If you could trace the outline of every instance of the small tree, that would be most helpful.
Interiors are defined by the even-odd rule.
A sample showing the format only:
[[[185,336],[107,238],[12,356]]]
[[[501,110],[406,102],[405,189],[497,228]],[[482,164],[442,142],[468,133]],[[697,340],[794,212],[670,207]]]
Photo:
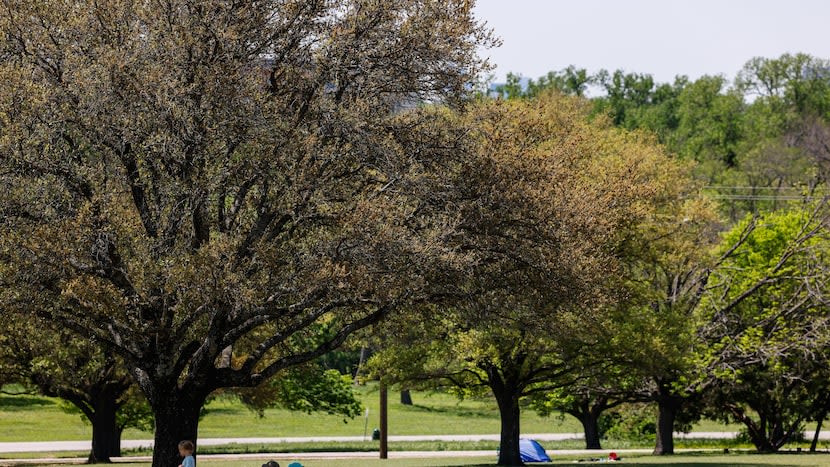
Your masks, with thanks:
[[[533,398],[531,407],[542,415],[549,415],[554,411],[573,416],[582,424],[585,443],[585,449],[602,449],[601,440],[605,435],[601,426],[601,418],[605,412],[625,402],[631,393],[619,391],[625,387],[615,378],[625,378],[625,374],[608,374],[609,366],[604,366],[602,371],[598,371],[590,378],[583,375],[577,383],[571,384],[559,389],[545,392]]]
[[[828,259],[827,219],[823,204],[812,213],[799,210],[766,214],[758,219],[755,229],[747,229],[754,220],[746,219],[724,236],[724,245],[739,244],[732,255],[715,271],[715,285],[703,308],[710,321],[702,334],[706,339],[703,360],[711,389],[710,396],[721,418],[743,423],[752,442],[762,452],[775,452],[801,430],[803,421],[815,415],[811,412],[821,405],[819,385],[827,379],[820,375],[826,367],[828,309],[818,294],[827,287],[825,270]]]
[[[8,312],[0,336],[0,372],[25,386],[32,387],[43,395],[60,398],[66,401],[92,425],[92,448],[88,459],[89,463],[110,462],[110,457],[121,457],[121,434],[125,428],[133,427],[150,430],[152,426],[152,415],[146,401],[137,391],[133,381],[118,357],[71,333],[55,328],[48,322],[36,319],[25,319]]]

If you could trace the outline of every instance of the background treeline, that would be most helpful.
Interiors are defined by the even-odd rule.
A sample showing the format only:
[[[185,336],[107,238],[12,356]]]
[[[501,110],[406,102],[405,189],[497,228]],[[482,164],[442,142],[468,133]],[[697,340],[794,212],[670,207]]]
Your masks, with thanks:
[[[703,76],[695,80],[680,75],[671,83],[658,83],[648,74],[601,70],[592,74],[588,70],[571,66],[536,79],[524,80],[518,75],[509,74],[506,84],[494,86],[490,94],[506,98],[533,97],[551,88],[573,96],[591,96],[592,115],[610,116],[615,125],[631,130],[648,130],[677,158],[695,161],[695,176],[709,186],[715,198],[724,200],[732,222],[746,213],[777,209],[784,203],[801,199],[826,182],[830,157],[827,147],[827,120],[830,115],[830,61],[800,53],[771,58],[757,57],[748,61],[731,82],[723,75]]]

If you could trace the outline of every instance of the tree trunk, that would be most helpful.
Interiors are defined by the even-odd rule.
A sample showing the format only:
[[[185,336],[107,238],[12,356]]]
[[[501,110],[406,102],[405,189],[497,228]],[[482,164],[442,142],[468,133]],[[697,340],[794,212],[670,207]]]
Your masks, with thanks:
[[[661,455],[674,454],[673,436],[675,419],[681,405],[681,398],[671,394],[669,389],[661,385],[657,399],[658,405],[658,418],[656,430],[656,441],[653,455]]]
[[[733,406],[729,408],[736,419],[745,425],[747,429],[747,434],[758,452],[768,453],[775,452],[769,441],[767,434],[767,427],[768,425],[766,416],[762,413],[758,414],[759,419],[757,423],[740,408]]]
[[[155,419],[155,432],[152,467],[176,467],[182,462],[178,450],[178,442],[185,440],[191,440],[196,446],[198,435],[198,425],[200,411],[206,399],[206,396],[175,394],[168,397],[161,397],[151,403]]]
[[[587,395],[582,395],[575,398],[573,402],[566,408],[565,412],[575,417],[581,422],[585,439],[586,449],[595,450],[601,449],[601,435],[599,427],[599,418],[604,411],[618,404],[618,401],[610,405],[608,396],[599,396],[591,397]]]
[[[782,416],[778,416],[775,421],[771,430],[770,429],[769,444],[773,448],[773,452],[777,452],[787,441],[788,437],[784,430]]]
[[[92,448],[87,463],[111,463],[111,457],[121,457],[121,429],[118,425],[116,416],[119,406],[117,398],[121,395],[108,390],[103,390],[97,394],[93,401],[93,413],[90,419],[92,426]]]
[[[413,405],[413,403],[410,391],[408,389],[404,389],[400,391],[400,400],[402,405]]]
[[[816,420],[816,428],[810,448],[810,452],[816,452],[818,442],[823,422],[826,417],[826,411],[819,414]]]
[[[592,410],[588,410],[584,412],[580,418],[583,428],[585,439],[586,449],[602,449],[601,446],[598,419],[598,415],[595,415]]]
[[[117,413],[121,406],[120,400],[129,385],[117,382],[104,382],[104,383],[88,385],[80,389],[84,396],[64,389],[55,390],[46,386],[40,385],[44,394],[59,397],[70,402],[80,410],[91,424],[92,428],[91,450],[87,462],[91,464],[100,463],[111,463],[111,457],[121,457],[121,440],[122,428],[117,425]]]
[[[770,441],[768,437],[762,434],[757,434],[753,436],[750,432],[750,438],[757,451],[760,453],[774,453],[776,450]]]
[[[521,459],[519,443],[520,433],[520,410],[517,395],[511,391],[502,391],[499,394],[494,388],[494,394],[498,404],[501,422],[500,441],[500,445],[497,465],[504,466],[523,466],[524,464]]]

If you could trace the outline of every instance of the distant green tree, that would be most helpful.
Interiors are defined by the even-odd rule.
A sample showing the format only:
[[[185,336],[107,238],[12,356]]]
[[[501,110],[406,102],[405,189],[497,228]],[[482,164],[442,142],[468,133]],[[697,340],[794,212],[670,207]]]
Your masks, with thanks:
[[[264,416],[265,408],[280,407],[290,410],[299,411],[308,413],[319,412],[351,418],[359,416],[363,409],[362,404],[355,394],[351,376],[341,374],[337,369],[324,369],[318,364],[308,364],[293,368],[287,372],[283,378],[271,380],[257,387],[233,390],[244,404],[260,416]]]
[[[537,96],[549,89],[555,89],[567,95],[579,96],[580,97],[585,96],[589,86],[595,83],[595,77],[588,74],[587,70],[583,68],[577,68],[572,65],[558,71],[552,71],[534,81],[530,79],[527,86],[526,95],[529,97]]]
[[[678,104],[677,108],[678,122],[676,133],[669,139],[669,146],[682,157],[697,161],[703,169],[717,172],[735,165],[736,161],[738,146],[742,136],[741,129],[742,115],[744,108],[742,95],[727,90],[727,81],[721,76],[704,76],[685,86],[678,96]],[[707,177],[713,182],[714,175]]]
[[[638,109],[653,104],[655,82],[652,76],[648,74],[626,73],[622,70],[617,70],[610,74],[607,70],[600,70],[595,76],[596,83],[605,91],[605,95],[595,99],[595,104],[599,112],[603,112],[610,115],[614,124],[629,129],[640,128],[637,119]]]
[[[595,77],[589,74],[585,68],[577,68],[572,65],[558,71],[551,71],[536,80],[523,78],[520,74],[511,73],[507,74],[505,83],[495,86],[494,91],[496,96],[501,98],[510,99],[535,97],[554,89],[563,94],[574,96],[584,96],[589,86],[595,82]]]
[[[830,61],[801,53],[795,54],[788,53],[775,58],[754,57],[746,63],[736,78],[736,88],[748,95],[754,96],[761,101],[773,106],[782,112],[787,107],[799,114],[814,114],[830,119]]]
[[[749,177],[738,184],[754,187],[784,189],[790,194],[805,190],[811,191],[826,181],[828,153],[823,141],[827,141],[825,128],[830,117],[830,61],[803,54],[785,54],[777,58],[755,57],[746,63],[735,80],[735,90],[743,94],[749,102],[744,112],[738,162],[738,172]],[[781,207],[762,203],[761,208],[776,208]]]
[[[494,91],[497,97],[508,99],[514,99],[526,97],[526,91],[522,83],[523,77],[520,75],[512,73],[508,73],[506,77],[506,81],[504,84],[500,84],[495,87]]]
[[[679,96],[689,84],[688,78],[684,76],[677,76],[672,84],[662,83],[655,86],[651,100],[651,104],[640,108],[635,113],[637,126],[652,132],[657,136],[660,142],[666,145],[673,152],[678,152],[672,145],[672,138],[680,124],[679,103]]]

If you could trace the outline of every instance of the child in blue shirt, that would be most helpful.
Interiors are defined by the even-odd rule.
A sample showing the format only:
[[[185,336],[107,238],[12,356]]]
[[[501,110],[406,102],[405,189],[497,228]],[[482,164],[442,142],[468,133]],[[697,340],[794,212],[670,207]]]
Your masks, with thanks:
[[[178,448],[180,455],[184,458],[182,464],[179,465],[179,467],[195,467],[195,459],[193,456],[195,448],[194,443],[188,440],[184,440],[178,444]]]

